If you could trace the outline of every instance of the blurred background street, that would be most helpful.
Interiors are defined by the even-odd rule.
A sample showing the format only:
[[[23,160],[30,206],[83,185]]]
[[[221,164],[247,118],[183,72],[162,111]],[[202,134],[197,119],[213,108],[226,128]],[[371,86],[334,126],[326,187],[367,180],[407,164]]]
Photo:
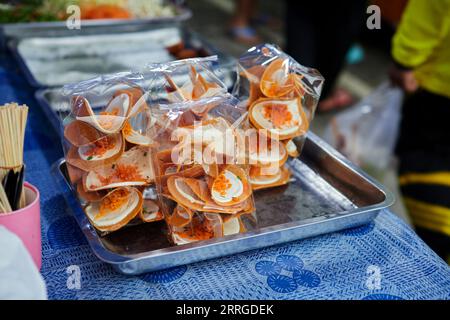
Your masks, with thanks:
[[[388,70],[391,62],[390,53],[390,42],[394,30],[389,24],[384,24],[380,30],[363,30],[359,38],[350,51],[347,57],[347,63],[339,76],[337,86],[343,88],[348,91],[354,96],[356,101],[368,95],[381,83],[388,80]],[[229,24],[234,12],[234,1],[224,0],[196,0],[187,2],[193,12],[195,18],[187,21],[187,25],[194,31],[199,33],[220,50],[228,53],[237,58],[248,49],[248,45],[237,42],[229,35]],[[258,14],[269,22],[257,25],[256,30],[262,41],[279,45],[283,48],[285,46],[284,21],[285,1],[259,1]],[[398,181],[396,171],[396,162],[394,157],[386,170],[370,172],[380,181],[396,194],[397,200],[392,210],[407,222],[410,222],[398,191]],[[324,114],[317,114],[312,124],[312,131],[321,137],[331,118],[341,111],[335,111]]]

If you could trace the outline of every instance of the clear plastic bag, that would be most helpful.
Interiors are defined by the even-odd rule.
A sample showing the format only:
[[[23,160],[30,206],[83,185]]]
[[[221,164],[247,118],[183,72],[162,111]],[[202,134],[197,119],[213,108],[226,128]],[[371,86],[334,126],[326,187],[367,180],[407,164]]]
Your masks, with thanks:
[[[225,85],[214,74],[208,65],[217,58],[210,57],[202,59],[189,59],[162,65],[148,65],[144,73],[146,77],[151,77],[152,115],[156,120],[152,139],[157,142],[152,150],[157,189],[161,199],[161,204],[169,229],[171,241],[176,244],[183,244],[242,232],[246,229],[244,220],[255,211],[252,189],[248,177],[248,167],[245,156],[245,132],[249,127],[246,108],[239,105],[239,101],[227,92]]]
[[[117,230],[131,223],[144,222],[151,222],[163,219],[157,200],[151,191],[154,179],[154,173],[150,161],[150,148],[153,143],[150,137],[150,131],[153,125],[153,121],[147,101],[148,94],[140,85],[144,77],[138,73],[121,73],[114,75],[103,76],[64,87],[63,91],[71,105],[71,112],[63,120],[63,145],[69,178],[89,220],[96,229],[104,234]]]
[[[340,113],[332,118],[324,133],[324,139],[349,159],[360,166],[372,168],[379,170],[385,169],[388,165],[394,149],[397,137],[400,118],[403,95],[402,91],[397,88],[391,87],[389,83],[385,82],[378,87],[375,91],[351,108]]]
[[[301,65],[274,45],[265,44],[252,48],[239,58],[238,71],[238,80],[233,90],[233,94],[238,97],[243,108],[248,109],[251,125],[262,133],[258,135],[257,147],[253,149],[254,159],[268,158],[260,155],[261,152],[275,149],[279,150],[279,157],[270,157],[274,162],[267,168],[268,159],[264,163],[257,161],[251,164],[250,177],[254,190],[268,188],[286,184],[292,179],[288,168],[284,165],[289,155],[294,158],[299,156],[320,96],[324,80],[318,71]],[[260,144],[266,144],[270,146],[261,148]]]

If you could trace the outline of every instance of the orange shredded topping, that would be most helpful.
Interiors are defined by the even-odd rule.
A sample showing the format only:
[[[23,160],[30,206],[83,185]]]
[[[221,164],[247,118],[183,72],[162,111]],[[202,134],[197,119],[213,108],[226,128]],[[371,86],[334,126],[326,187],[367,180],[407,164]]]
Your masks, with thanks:
[[[108,151],[112,149],[115,145],[113,140],[110,136],[106,136],[94,142],[87,152],[85,154],[86,157],[102,156],[103,155]]]
[[[143,180],[143,178],[140,173],[138,167],[135,165],[133,165],[117,164],[115,168],[115,177],[122,181],[136,181]]]
[[[254,178],[260,176],[261,174],[261,168],[256,166],[250,166],[250,170],[249,173],[250,177]]]
[[[106,177],[99,175],[99,179],[102,185],[108,185],[115,181],[123,181],[121,182],[130,181],[146,181],[141,175],[137,166],[135,165],[115,164],[113,166],[114,172],[110,176]]]
[[[280,86],[276,83],[271,83],[268,88],[267,91],[270,96],[276,96],[279,90],[280,90],[279,88]]]
[[[264,117],[272,122],[275,128],[281,128],[283,125],[290,124],[293,118],[292,114],[289,110],[287,105],[283,104],[268,104],[264,106],[263,115]]]
[[[207,220],[205,219],[201,222],[194,220],[193,219],[191,226],[186,227],[186,228],[183,232],[179,233],[181,237],[186,238],[184,239],[200,240],[209,239],[213,237],[214,236],[214,232],[211,227],[207,224]]]
[[[99,213],[94,217],[97,219],[101,218],[114,211],[121,207],[127,200],[130,193],[128,190],[124,189],[120,189],[112,193],[102,200],[101,205],[100,203]]]
[[[130,19],[131,17],[130,12],[120,6],[107,4],[103,4],[101,5],[97,5],[93,7],[83,7],[83,11],[82,19]]]
[[[127,121],[126,121],[122,130],[124,135],[127,136],[131,134],[133,129],[132,130],[131,124]]]
[[[229,179],[227,179],[225,175],[222,173],[214,181],[212,189],[217,192],[222,196],[225,196],[228,189],[231,188],[232,184],[231,184]]]
[[[118,109],[120,108],[115,108],[112,111],[108,112],[104,111],[100,112],[100,115],[107,115],[114,116],[118,116],[120,110]]]

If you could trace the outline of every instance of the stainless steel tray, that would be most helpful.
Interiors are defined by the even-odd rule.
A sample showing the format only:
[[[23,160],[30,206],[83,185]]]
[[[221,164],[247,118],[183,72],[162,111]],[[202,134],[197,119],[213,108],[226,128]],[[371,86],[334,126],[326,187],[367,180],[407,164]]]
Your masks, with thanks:
[[[66,84],[89,79],[99,74],[106,74],[132,70],[138,66],[143,67],[148,63],[167,62],[175,59],[163,48],[182,40],[187,47],[194,48],[203,55],[218,55],[222,68],[234,68],[234,58],[218,50],[197,34],[179,26],[169,26],[163,28],[142,30],[138,32],[111,33],[82,36],[60,37],[37,37],[13,40],[8,43],[9,47],[30,84],[35,87],[58,87]]]
[[[233,254],[269,246],[358,226],[369,222],[376,217],[380,210],[393,204],[394,200],[393,195],[382,186],[357,168],[313,133],[309,133],[305,141],[303,151],[300,158],[289,160],[295,181],[286,186],[255,192],[257,224],[245,233],[178,246],[171,246],[166,238],[164,221],[125,228],[105,236],[101,237],[90,224],[78,202],[66,177],[65,160],[60,160],[53,165],[52,171],[67,201],[68,205],[98,259],[110,264],[118,271],[125,274],[138,274]]]
[[[170,25],[179,24],[191,18],[193,12],[185,6],[178,5],[175,1],[171,1],[176,13],[173,17],[160,17],[136,19],[125,20],[113,19],[85,20],[81,22],[81,27],[79,30],[67,28],[66,21],[44,22],[18,23],[0,24],[0,40],[4,41],[11,39],[37,37],[43,37],[68,36],[120,32],[123,30],[136,31],[143,28],[156,27],[163,25]]]

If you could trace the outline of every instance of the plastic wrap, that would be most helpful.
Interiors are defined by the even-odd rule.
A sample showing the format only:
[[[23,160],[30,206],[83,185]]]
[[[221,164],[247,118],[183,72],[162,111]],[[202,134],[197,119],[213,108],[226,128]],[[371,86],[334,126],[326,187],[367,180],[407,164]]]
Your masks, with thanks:
[[[288,183],[291,178],[288,168],[284,165],[288,156],[295,157],[299,156],[320,96],[324,80],[318,71],[301,65],[274,45],[264,44],[250,49],[239,58],[238,71],[238,80],[233,90],[233,94],[240,99],[240,104],[248,110],[251,125],[264,134],[258,134],[258,148],[253,143],[254,158],[262,158],[258,153],[267,150],[267,147],[260,148],[261,144],[267,144],[271,150],[275,149],[279,150],[279,157],[272,156],[263,163],[259,161],[251,163],[250,172],[250,178],[254,190],[278,186]],[[265,140],[263,136],[267,136],[267,142],[260,140]]]
[[[351,108],[340,113],[332,118],[324,133],[324,139],[353,162],[368,169],[385,170],[388,166],[392,157],[397,137],[400,120],[403,97],[402,91],[398,88],[393,87],[386,82],[381,85],[369,95]]]
[[[181,244],[239,233],[245,230],[242,216],[254,214],[255,209],[251,186],[249,182],[245,148],[245,133],[249,128],[247,110],[240,105],[238,100],[228,93],[224,84],[211,71],[210,64],[217,60],[214,56],[201,59],[189,59],[162,65],[151,65],[146,68],[145,76],[154,79],[151,83],[152,114],[156,120],[153,140],[157,141],[152,151],[157,189],[161,199],[161,204],[169,229],[171,242]]]
[[[71,112],[63,121],[63,145],[69,177],[88,218],[93,226],[102,233],[115,231],[131,223],[159,221],[163,218],[157,200],[152,191],[154,180],[154,173],[151,164],[151,147],[153,143],[150,132],[154,122],[147,103],[148,93],[138,84],[142,83],[142,75],[137,73],[122,73],[114,75],[100,77],[72,85],[65,86],[63,90],[71,104]]]

